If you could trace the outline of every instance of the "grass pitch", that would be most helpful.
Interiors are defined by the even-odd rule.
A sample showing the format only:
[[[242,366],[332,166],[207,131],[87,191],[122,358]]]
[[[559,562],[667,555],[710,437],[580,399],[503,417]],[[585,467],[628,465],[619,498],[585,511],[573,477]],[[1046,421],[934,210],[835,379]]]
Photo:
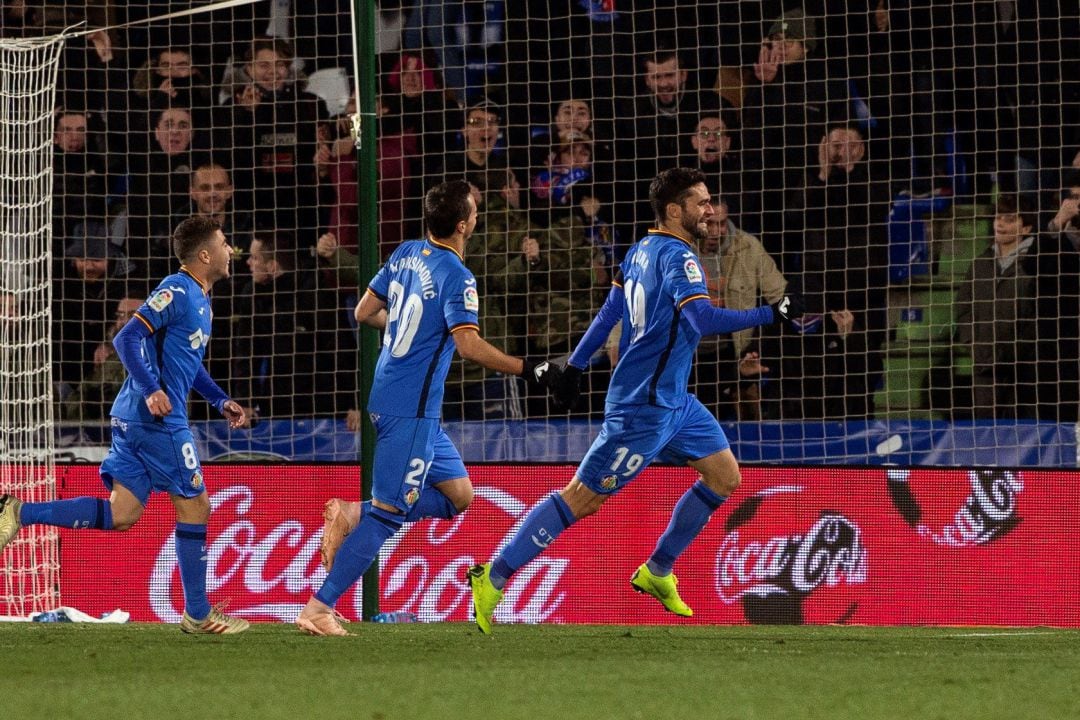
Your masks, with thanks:
[[[438,718],[561,720],[565,718],[750,719],[826,718],[893,719],[1080,718],[1080,632],[1043,629],[806,627],[708,627],[498,626],[494,637],[484,637],[470,624],[351,625],[355,638],[309,638],[287,625],[258,625],[244,635],[233,637],[186,637],[175,626],[0,624],[0,717],[7,719],[100,718],[110,720],[232,718],[339,718],[383,720]]]

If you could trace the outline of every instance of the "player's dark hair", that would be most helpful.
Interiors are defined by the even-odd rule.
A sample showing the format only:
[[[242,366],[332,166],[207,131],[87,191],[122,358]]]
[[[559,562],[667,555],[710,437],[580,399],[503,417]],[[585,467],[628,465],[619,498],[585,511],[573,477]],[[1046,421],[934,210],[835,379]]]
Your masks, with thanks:
[[[450,238],[455,232],[457,224],[468,220],[470,212],[469,199],[471,191],[469,183],[464,180],[453,180],[439,184],[427,192],[424,202],[425,223],[432,236],[439,239]]]
[[[213,239],[215,233],[221,229],[219,224],[211,218],[200,216],[192,216],[179,223],[173,233],[172,243],[174,255],[183,263],[192,261],[204,244]]]
[[[661,222],[665,219],[667,205],[671,203],[681,205],[690,194],[691,188],[697,184],[706,182],[706,175],[697,169],[679,167],[667,170],[658,174],[650,184],[649,193],[650,204],[655,214],[657,222]]]

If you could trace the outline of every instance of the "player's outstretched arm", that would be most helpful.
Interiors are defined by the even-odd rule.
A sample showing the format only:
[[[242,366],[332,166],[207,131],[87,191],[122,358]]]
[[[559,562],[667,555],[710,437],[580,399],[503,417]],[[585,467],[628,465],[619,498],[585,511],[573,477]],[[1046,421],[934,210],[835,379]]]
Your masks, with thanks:
[[[366,324],[381,330],[385,328],[387,314],[385,309],[387,304],[375,295],[368,289],[361,298],[354,310],[354,317],[359,324]]]
[[[754,327],[781,322],[789,323],[803,314],[802,303],[797,295],[788,294],[775,303],[746,310],[737,310],[714,307],[707,298],[698,298],[687,302],[681,309],[684,315],[697,332],[704,336],[727,334]]]
[[[451,330],[457,351],[462,358],[469,360],[494,371],[521,376],[528,382],[545,387],[550,387],[559,371],[557,366],[545,360],[535,360],[507,355],[481,337],[475,327],[464,325]]]

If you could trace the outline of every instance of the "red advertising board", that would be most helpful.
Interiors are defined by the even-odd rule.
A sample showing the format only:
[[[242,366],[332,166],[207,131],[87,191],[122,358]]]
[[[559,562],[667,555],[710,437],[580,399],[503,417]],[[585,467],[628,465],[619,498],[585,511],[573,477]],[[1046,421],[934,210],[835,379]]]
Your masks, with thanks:
[[[676,566],[682,596],[696,612],[688,621],[664,613],[655,601],[632,592],[627,579],[649,555],[676,501],[696,476],[685,468],[651,468],[595,514],[566,531],[544,554],[513,577],[495,619],[499,622],[630,623],[815,623],[1080,626],[1080,509],[1075,501],[1076,473],[1046,471],[744,467],[742,487],[721,508]],[[317,562],[322,503],[330,496],[356,497],[359,471],[353,466],[249,465],[207,465],[204,470],[214,509],[208,539],[210,600],[229,601],[229,610],[259,621],[291,621],[325,575]],[[471,564],[488,560],[534,503],[573,475],[569,466],[472,466],[476,498],[468,512],[451,521],[427,521],[408,526],[386,545],[382,554],[381,609],[415,611],[423,621],[467,621],[470,600],[464,573]],[[137,527],[125,533],[61,530],[62,603],[96,615],[121,607],[135,620],[176,622],[182,610],[182,593],[172,540],[173,512],[166,498],[154,497]],[[93,466],[61,467],[62,497],[105,494]],[[348,618],[360,613],[359,585],[337,607]]]

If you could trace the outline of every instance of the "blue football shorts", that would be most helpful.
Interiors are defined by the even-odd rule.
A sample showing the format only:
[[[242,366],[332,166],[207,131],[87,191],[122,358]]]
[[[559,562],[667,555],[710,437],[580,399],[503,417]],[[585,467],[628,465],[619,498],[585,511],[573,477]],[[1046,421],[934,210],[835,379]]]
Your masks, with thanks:
[[[459,452],[441,426],[439,419],[431,418],[401,417],[372,413],[371,418],[376,431],[376,441],[373,468],[373,497],[381,502],[391,505],[404,513],[417,501],[424,487],[453,479],[468,477]]]
[[[674,409],[645,405],[606,404],[603,427],[576,471],[577,477],[586,487],[599,494],[613,494],[632,480],[653,461],[682,465],[729,448],[729,443],[717,420],[694,395],[688,394],[682,408]]]
[[[132,492],[142,505],[146,505],[151,492],[162,492],[186,498],[196,497],[205,492],[201,465],[190,427],[160,423],[142,423],[113,418],[111,425],[111,447],[100,467],[100,473],[104,484],[111,491],[115,481]]]

